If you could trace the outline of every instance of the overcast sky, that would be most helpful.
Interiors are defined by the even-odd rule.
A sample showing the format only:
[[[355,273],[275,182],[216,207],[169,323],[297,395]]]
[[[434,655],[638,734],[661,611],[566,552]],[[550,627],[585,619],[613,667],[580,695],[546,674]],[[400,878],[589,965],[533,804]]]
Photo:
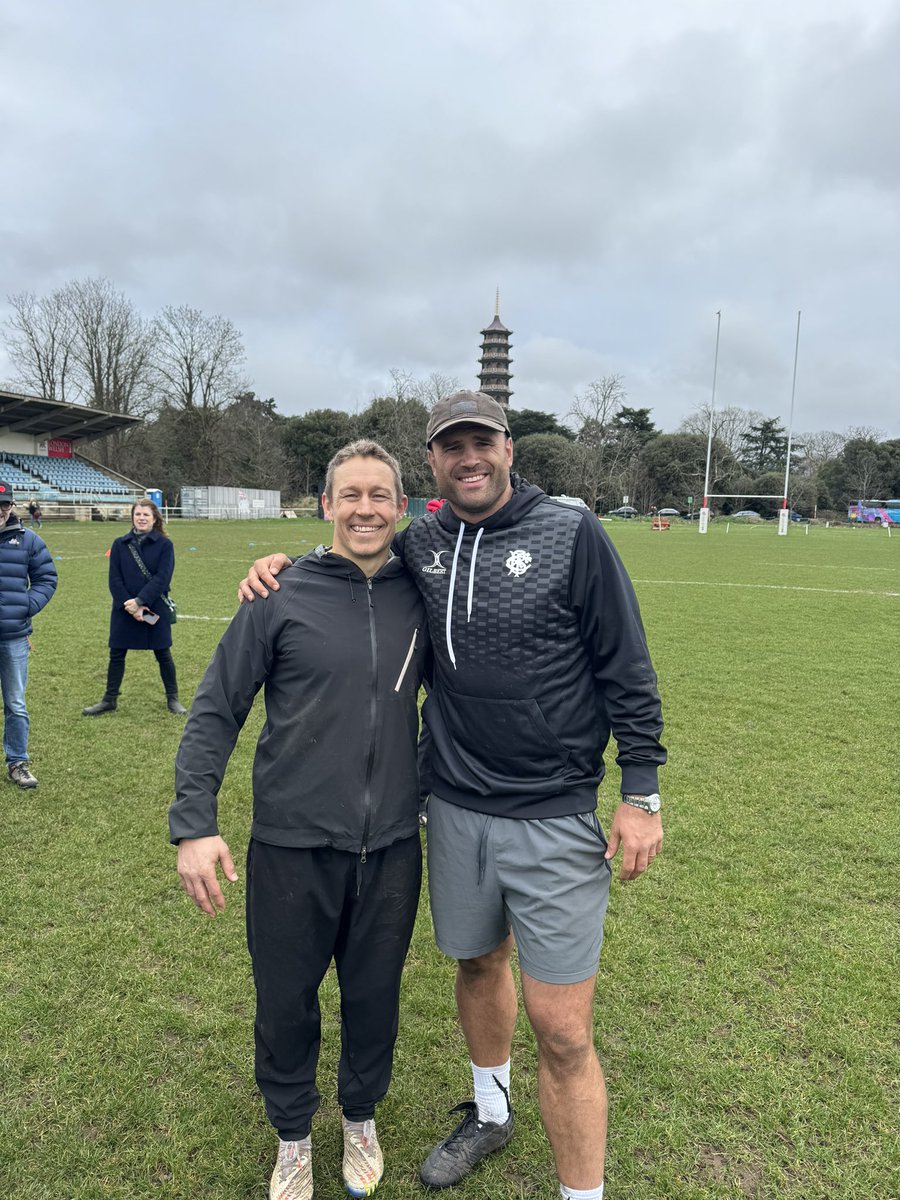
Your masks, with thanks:
[[[503,322],[513,330],[513,405],[566,414],[576,391],[607,373],[623,375],[630,405],[651,407],[658,426],[669,430],[711,391],[717,309],[723,311],[717,399],[788,420],[797,312],[802,309],[795,429],[870,426],[900,437],[900,0],[390,0],[171,0],[124,4],[119,0],[0,0],[0,316],[9,292],[45,292],[74,278],[105,274],[147,313],[182,302],[231,317],[244,336],[251,385],[288,414],[320,407],[360,408],[388,386],[391,367],[425,377],[434,370],[475,387],[481,329],[491,321],[498,284]],[[0,349],[0,379],[11,371]]]

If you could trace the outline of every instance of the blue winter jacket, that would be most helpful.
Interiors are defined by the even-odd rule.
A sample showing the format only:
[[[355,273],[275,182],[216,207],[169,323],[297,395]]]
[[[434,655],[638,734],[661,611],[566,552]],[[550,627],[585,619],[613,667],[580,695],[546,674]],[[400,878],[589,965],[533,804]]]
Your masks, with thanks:
[[[0,531],[0,640],[10,640],[25,637],[32,632],[32,617],[49,602],[57,586],[57,573],[50,554],[43,540],[30,529],[25,529],[15,514],[11,514],[6,524]]]

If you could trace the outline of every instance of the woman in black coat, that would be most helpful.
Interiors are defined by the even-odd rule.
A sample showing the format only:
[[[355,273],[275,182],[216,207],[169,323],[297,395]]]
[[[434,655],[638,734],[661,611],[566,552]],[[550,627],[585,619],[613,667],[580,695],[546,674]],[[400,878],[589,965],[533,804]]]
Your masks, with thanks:
[[[149,500],[136,502],[131,511],[133,530],[113,542],[109,562],[109,588],[113,598],[109,640],[110,652],[106,692],[98,703],[83,709],[83,715],[94,716],[115,710],[125,669],[127,650],[152,650],[158,662],[169,711],[181,715],[187,711],[179,702],[175,665],[171,653],[172,637],[168,611],[161,598],[168,590],[174,568],[174,548],[164,528],[159,508]]]

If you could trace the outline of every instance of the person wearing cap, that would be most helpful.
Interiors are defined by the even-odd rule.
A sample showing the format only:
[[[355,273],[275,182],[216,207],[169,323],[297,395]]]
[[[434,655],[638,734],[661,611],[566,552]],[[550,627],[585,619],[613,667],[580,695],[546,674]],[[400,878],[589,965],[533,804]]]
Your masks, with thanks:
[[[14,511],[15,503],[13,489],[9,483],[0,480],[0,690],[3,699],[4,721],[3,747],[9,779],[22,789],[36,788],[38,781],[29,768],[28,741],[30,721],[25,699],[31,643],[32,619],[51,599],[57,586],[57,573],[50,554],[43,540],[30,529],[25,529]]]
[[[463,1119],[423,1162],[420,1177],[428,1187],[443,1188],[460,1182],[482,1159],[509,1143],[514,1127],[510,1081],[510,1051],[518,1007],[509,956],[516,945],[525,1007],[538,1044],[538,1097],[564,1197],[601,1200],[607,1117],[605,1085],[593,1043],[593,1000],[613,858],[622,850],[621,880],[635,879],[647,869],[663,845],[657,770],[665,761],[660,700],[633,587],[615,549],[591,512],[561,504],[512,472],[513,446],[504,409],[485,393],[459,392],[435,404],[427,428],[428,460],[445,506],[412,522],[394,542],[425,601],[435,660],[435,682],[422,708],[432,777],[428,819],[429,890],[437,945],[458,962],[456,996],[473,1072],[474,1098],[456,1106]],[[616,736],[623,795],[611,821],[608,842],[595,810],[609,736]],[[255,563],[240,595],[266,594],[287,557],[273,556]]]

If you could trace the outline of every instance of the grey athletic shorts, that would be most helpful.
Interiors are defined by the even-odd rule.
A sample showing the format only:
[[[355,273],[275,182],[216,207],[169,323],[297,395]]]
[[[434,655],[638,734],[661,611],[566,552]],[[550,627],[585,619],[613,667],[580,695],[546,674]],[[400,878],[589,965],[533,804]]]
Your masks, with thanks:
[[[536,980],[558,984],[577,983],[592,977],[597,972],[610,884],[610,866],[604,858],[607,843],[595,813],[531,820],[492,817],[456,806],[432,795],[428,805],[427,852],[430,901],[437,945],[443,953],[458,960],[478,957],[496,949],[513,929],[521,968]]]

